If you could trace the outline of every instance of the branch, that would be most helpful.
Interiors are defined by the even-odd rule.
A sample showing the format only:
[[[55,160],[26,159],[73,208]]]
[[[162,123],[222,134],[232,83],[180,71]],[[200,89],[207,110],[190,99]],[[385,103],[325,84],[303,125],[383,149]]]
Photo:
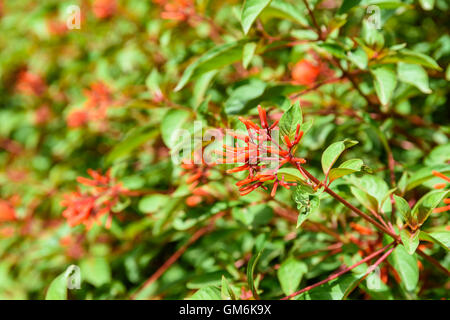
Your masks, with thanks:
[[[343,204],[354,212],[358,215],[372,224],[385,233],[389,235],[394,238],[397,242],[401,241],[399,236],[366,214],[348,202],[340,196],[334,192],[326,186],[324,186],[324,190],[334,198]],[[321,182],[305,169],[301,167],[297,164],[297,169],[304,173],[311,180],[318,186]]]
[[[375,270],[377,266],[381,263],[392,253],[395,248],[395,245],[394,247],[390,249],[384,254],[371,266],[368,269],[355,286],[347,293],[346,294],[346,298],[369,274]]]
[[[309,16],[310,16],[317,33],[320,40],[324,40],[323,35],[321,31],[320,27],[317,22],[313,13],[307,1],[308,0],[303,0],[304,3],[308,11]]]
[[[450,277],[450,272],[443,266],[437,260],[423,252],[422,250],[418,249],[416,251],[417,253],[428,261],[435,266],[441,271],[449,277]]]
[[[304,288],[292,294],[281,299],[282,300],[286,300],[317,287],[334,279],[344,274],[362,264],[366,262],[379,255],[395,243],[395,241],[394,241],[382,248],[374,252],[365,258],[349,267],[346,268],[336,273],[317,283],[310,286]]]

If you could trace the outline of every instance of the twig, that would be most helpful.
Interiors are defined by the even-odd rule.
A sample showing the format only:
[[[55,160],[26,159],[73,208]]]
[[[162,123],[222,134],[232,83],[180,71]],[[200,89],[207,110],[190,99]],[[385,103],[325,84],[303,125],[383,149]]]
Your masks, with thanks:
[[[381,263],[392,253],[395,248],[396,247],[394,247],[390,249],[377,260],[373,265],[369,267],[365,273],[358,282],[350,291],[346,293],[346,298],[370,273],[374,271],[377,266]]]
[[[441,271],[449,277],[450,276],[450,272],[443,266],[437,260],[423,252],[422,250],[418,249],[416,251],[417,253],[428,261],[435,266]]]
[[[320,40],[324,40],[323,35],[321,31],[321,29],[317,22],[313,13],[307,1],[308,0],[303,0],[304,3],[308,11],[309,16],[310,16],[317,33]]]
[[[354,212],[358,215],[372,224],[382,231],[394,238],[397,242],[401,241],[399,236],[366,214],[348,202],[340,196],[334,192],[326,186],[324,186],[324,191],[331,195],[334,198],[343,204]],[[311,180],[317,185],[321,182],[311,174],[305,169],[297,165],[297,169],[303,172]]]
[[[344,269],[332,275],[321,281],[317,282],[317,283],[304,288],[299,291],[296,292],[281,299],[282,300],[286,300],[317,287],[334,279],[344,274],[362,264],[366,262],[379,255],[395,243],[395,241],[378,250],[356,263],[351,266]]]

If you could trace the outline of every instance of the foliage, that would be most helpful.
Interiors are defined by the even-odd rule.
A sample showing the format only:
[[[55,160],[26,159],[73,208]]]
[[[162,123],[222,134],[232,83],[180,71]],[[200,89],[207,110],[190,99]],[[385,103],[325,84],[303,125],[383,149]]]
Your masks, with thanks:
[[[448,299],[450,227],[448,223],[450,172],[450,85],[450,37],[446,28],[449,9],[448,1],[260,0],[232,1],[184,0],[76,0],[72,1],[0,0],[0,47],[0,299],[366,299]],[[73,265],[80,267],[81,289],[68,287],[66,269]]]

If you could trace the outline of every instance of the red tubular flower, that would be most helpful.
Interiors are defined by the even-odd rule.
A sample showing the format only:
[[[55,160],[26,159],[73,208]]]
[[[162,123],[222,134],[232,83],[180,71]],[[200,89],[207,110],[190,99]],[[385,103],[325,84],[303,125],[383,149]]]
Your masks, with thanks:
[[[194,152],[194,159],[185,159],[181,165],[184,170],[181,174],[183,175],[187,175],[186,183],[189,184],[189,189],[191,192],[193,194],[186,199],[186,204],[192,207],[197,205],[205,200],[209,201],[213,200],[212,196],[203,186],[209,182],[210,171],[212,167],[216,165],[215,163],[206,163],[203,158],[203,149],[200,149],[196,152]],[[195,162],[200,159],[199,163]]]
[[[441,173],[437,171],[433,170],[432,173],[433,175],[442,179],[447,182],[441,183],[439,183],[434,186],[435,189],[441,189],[445,188],[448,183],[450,183],[450,177],[448,177]],[[444,198],[444,204],[445,202],[446,206],[440,207],[433,210],[434,213],[441,213],[450,210],[450,198],[446,198],[445,200]]]
[[[258,111],[261,127],[249,120],[239,117],[239,120],[247,127],[247,135],[238,134],[233,132],[229,133],[229,135],[240,141],[246,143],[245,147],[223,145],[224,151],[216,150],[216,154],[220,155],[225,158],[217,159],[217,163],[243,163],[243,165],[227,170],[227,173],[233,173],[243,171],[248,171],[248,176],[235,184],[239,187],[240,195],[245,195],[255,190],[260,187],[267,189],[264,185],[265,182],[273,181],[274,182],[271,194],[273,197],[279,185],[288,189],[297,183],[286,182],[283,177],[279,178],[277,175],[278,170],[284,165],[288,163],[296,166],[307,162],[302,158],[297,158],[293,156],[293,152],[300,141],[303,134],[298,125],[293,141],[287,136],[283,137],[287,148],[285,149],[275,142],[271,132],[277,128],[278,121],[269,126],[267,119],[267,112],[258,105]],[[266,168],[268,164],[273,164],[275,160],[279,165],[271,169]]]
[[[46,89],[46,85],[43,79],[38,75],[28,71],[21,71],[18,76],[16,87],[19,92],[26,95],[35,96],[41,96]]]
[[[113,105],[113,100],[111,92],[109,88],[105,84],[101,82],[97,82],[92,84],[89,90],[84,90],[84,94],[87,98],[86,102],[82,108],[70,112],[67,118],[67,125],[74,128],[83,126],[92,121],[98,121],[104,128],[106,125],[105,120],[106,120],[108,108]]]
[[[119,183],[117,183],[110,175],[109,169],[103,176],[99,172],[89,169],[88,172],[92,179],[78,176],[77,180],[79,183],[89,187],[89,192],[84,192],[78,191],[65,195],[61,205],[67,208],[61,213],[67,220],[71,227],[75,226],[79,224],[84,224],[89,230],[95,221],[99,223],[104,214],[108,216],[105,227],[109,228],[112,221],[112,217],[111,213],[113,206],[118,203],[120,196],[132,194]]]

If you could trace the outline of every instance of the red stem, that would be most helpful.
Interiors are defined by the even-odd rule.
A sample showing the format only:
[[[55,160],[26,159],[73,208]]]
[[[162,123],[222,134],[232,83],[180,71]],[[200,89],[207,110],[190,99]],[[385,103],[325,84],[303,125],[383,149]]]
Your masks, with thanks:
[[[324,186],[324,190],[334,198],[343,204],[354,212],[358,215],[372,224],[382,231],[394,238],[397,242],[401,241],[399,236],[366,214],[348,202],[340,196],[334,192],[326,186]],[[297,163],[297,168],[300,172],[304,172],[305,175],[317,185],[321,182],[311,174],[305,169],[301,167]]]
[[[368,261],[377,256],[383,252],[388,248],[394,244],[395,244],[395,241],[378,250],[371,254],[365,258],[349,267],[346,268],[332,275],[321,281],[317,282],[317,283],[304,288],[292,294],[281,299],[282,300],[286,300],[298,295],[302,293],[310,290],[321,285],[330,281],[344,274],[362,264]]]
[[[428,261],[435,266],[441,271],[449,277],[450,277],[450,272],[436,260],[432,257],[423,252],[422,250],[418,249],[416,251],[417,253]]]

